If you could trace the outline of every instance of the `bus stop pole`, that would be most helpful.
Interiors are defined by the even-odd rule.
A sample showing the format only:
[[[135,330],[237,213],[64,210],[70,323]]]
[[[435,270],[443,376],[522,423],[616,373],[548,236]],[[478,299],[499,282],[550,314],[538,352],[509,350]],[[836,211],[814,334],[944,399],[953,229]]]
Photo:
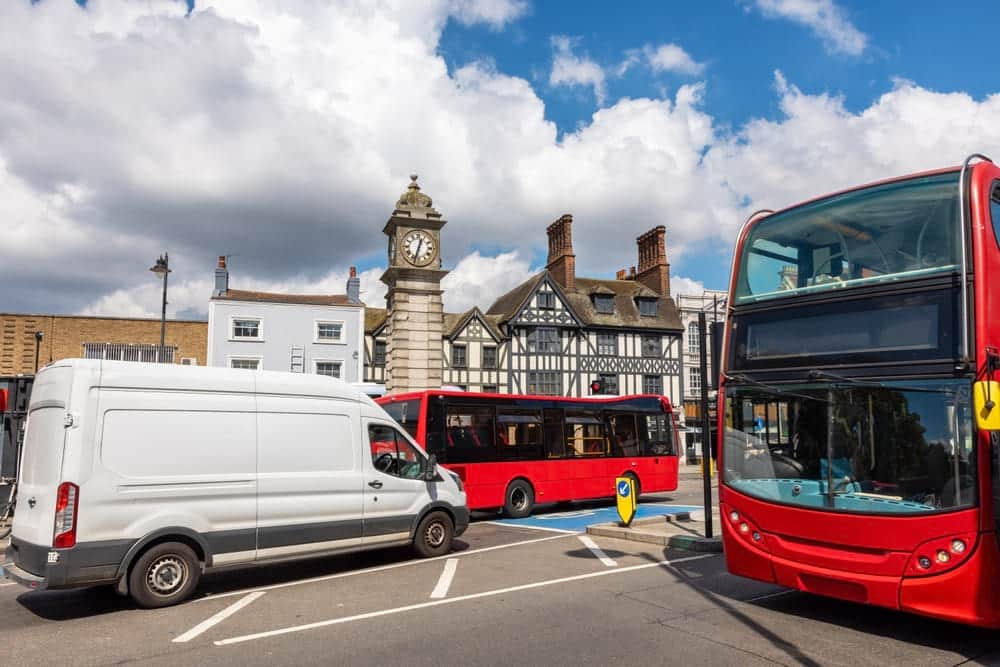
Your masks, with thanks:
[[[710,425],[708,393],[711,385],[708,378],[707,357],[707,351],[708,339],[705,311],[699,311],[698,318],[700,343],[699,348],[699,358],[701,382],[700,403],[700,408],[702,420],[702,458],[705,524],[705,538],[713,538],[712,513],[711,478],[712,461],[710,442],[711,432]]]

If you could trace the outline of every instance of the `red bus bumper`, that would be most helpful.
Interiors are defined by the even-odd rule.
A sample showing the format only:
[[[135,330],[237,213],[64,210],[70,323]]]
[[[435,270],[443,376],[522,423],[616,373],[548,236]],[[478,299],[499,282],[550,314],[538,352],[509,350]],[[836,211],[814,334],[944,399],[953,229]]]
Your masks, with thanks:
[[[956,567],[940,573],[921,576],[908,576],[906,568],[915,552],[891,554],[883,558],[878,567],[872,566],[872,551],[858,550],[854,561],[849,550],[839,546],[841,568],[830,558],[828,564],[820,565],[771,552],[781,550],[782,538],[764,531],[741,513],[738,521],[730,519],[733,507],[724,503],[720,506],[722,518],[722,533],[727,570],[734,574],[818,595],[894,609],[960,623],[1000,629],[1000,608],[997,581],[1000,571],[996,536],[993,532],[980,533],[969,547],[970,551]],[[846,569],[865,560],[871,570],[885,569],[886,573],[867,573]],[[816,559],[823,559],[823,552],[833,549],[815,542]]]

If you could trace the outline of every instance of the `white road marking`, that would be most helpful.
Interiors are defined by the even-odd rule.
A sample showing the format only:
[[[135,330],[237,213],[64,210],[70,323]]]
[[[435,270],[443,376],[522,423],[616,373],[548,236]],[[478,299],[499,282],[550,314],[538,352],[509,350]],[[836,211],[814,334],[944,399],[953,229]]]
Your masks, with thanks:
[[[448,558],[457,558],[507,548],[543,542],[567,537],[572,534],[562,534],[535,539],[465,551],[428,559],[411,560],[388,565],[300,580],[256,588],[250,588],[207,596],[190,601],[192,602],[200,602],[241,595],[254,591],[266,591],[354,576],[369,574],[404,567],[416,565]]]
[[[606,555],[600,547],[589,537],[581,534],[578,539],[607,567],[617,567],[617,563]]]
[[[574,530],[570,530],[553,528],[541,526],[525,525],[516,525],[499,521],[483,521],[478,523],[503,526],[508,528],[513,527],[521,529],[537,530],[549,532],[555,532],[567,534],[579,534],[584,531]]]
[[[172,640],[175,643],[183,643],[195,638],[222,621],[231,616],[257,599],[265,594],[263,591],[250,593],[233,604],[226,608],[179,636]]]
[[[445,598],[447,594],[455,574],[457,568],[458,562],[457,558],[450,558],[445,562],[445,566],[437,584],[430,596],[432,598]]]
[[[670,566],[681,563],[717,556],[710,553],[673,560],[667,560],[614,569],[544,581],[429,602],[415,604],[346,617],[333,619],[296,626],[292,626],[264,632],[234,637],[213,642],[218,646],[222,646],[293,633],[324,627],[396,614],[442,605],[495,596],[575,581],[657,567]]]

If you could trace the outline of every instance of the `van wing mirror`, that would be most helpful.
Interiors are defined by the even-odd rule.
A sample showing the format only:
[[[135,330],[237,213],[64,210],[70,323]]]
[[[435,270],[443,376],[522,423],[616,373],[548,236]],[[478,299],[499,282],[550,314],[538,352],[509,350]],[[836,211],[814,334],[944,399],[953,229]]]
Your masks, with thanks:
[[[436,472],[437,462],[436,455],[430,453],[425,463],[425,467],[423,476],[425,481],[434,481],[437,477],[437,470]]]
[[[1000,431],[1000,407],[997,403],[1000,399],[1000,382],[989,380],[975,382],[973,387],[974,399],[974,408],[977,426],[981,430]]]

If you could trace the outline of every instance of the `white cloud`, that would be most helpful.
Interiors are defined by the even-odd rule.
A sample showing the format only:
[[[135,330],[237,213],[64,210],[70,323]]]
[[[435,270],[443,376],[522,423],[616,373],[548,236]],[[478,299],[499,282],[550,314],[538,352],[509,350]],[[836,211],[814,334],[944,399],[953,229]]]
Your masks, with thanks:
[[[699,295],[703,294],[706,288],[703,282],[680,276],[671,276],[671,292],[673,296],[682,295]]]
[[[599,105],[603,104],[607,94],[606,85],[606,76],[602,67],[586,56],[580,57],[573,53],[574,40],[566,36],[553,36],[551,40],[554,51],[553,65],[549,78],[550,85],[557,86],[589,86],[593,88],[596,99]]]
[[[509,23],[524,15],[528,9],[527,0],[451,0],[451,14],[461,22],[467,25],[479,23],[485,23],[494,29],[499,30]]]
[[[902,80],[865,108],[852,112],[837,94],[805,92],[775,73],[780,118],[754,120],[730,132],[720,128],[704,102],[704,84],[683,85],[670,97],[621,100],[598,109],[582,126],[560,138],[531,82],[476,61],[450,72],[438,52],[442,27],[466,9],[449,0],[330,3],[317,0],[205,0],[185,19],[183,3],[130,3],[90,0],[85,11],[68,2],[12,3],[0,24],[0,89],[18,92],[0,99],[0,285],[0,311],[159,315],[160,287],[148,269],[161,252],[170,251],[169,312],[206,312],[216,255],[232,254],[234,288],[311,293],[344,293],[348,265],[375,267],[362,272],[363,301],[383,306],[384,224],[413,170],[446,219],[443,246],[449,312],[483,307],[529,275],[546,243],[545,227],[563,213],[571,213],[578,274],[611,278],[617,269],[637,264],[635,238],[658,223],[667,226],[668,257],[678,275],[692,275],[691,252],[718,249],[719,274],[727,272],[734,235],[750,209],[779,207],[844,186],[961,161],[971,151],[1000,156],[1000,95],[975,99],[961,92],[936,92]],[[516,3],[485,4],[462,20],[479,20],[494,28],[514,19]]]
[[[650,66],[655,72],[670,71],[683,74],[696,75],[702,73],[705,67],[703,63],[696,62],[683,48],[675,44],[663,44],[657,47],[646,46],[643,51]]]
[[[766,18],[783,18],[808,27],[823,40],[827,50],[832,53],[843,53],[856,56],[864,52],[869,42],[869,37],[854,26],[847,17],[844,11],[831,0],[754,0],[756,6]]]

